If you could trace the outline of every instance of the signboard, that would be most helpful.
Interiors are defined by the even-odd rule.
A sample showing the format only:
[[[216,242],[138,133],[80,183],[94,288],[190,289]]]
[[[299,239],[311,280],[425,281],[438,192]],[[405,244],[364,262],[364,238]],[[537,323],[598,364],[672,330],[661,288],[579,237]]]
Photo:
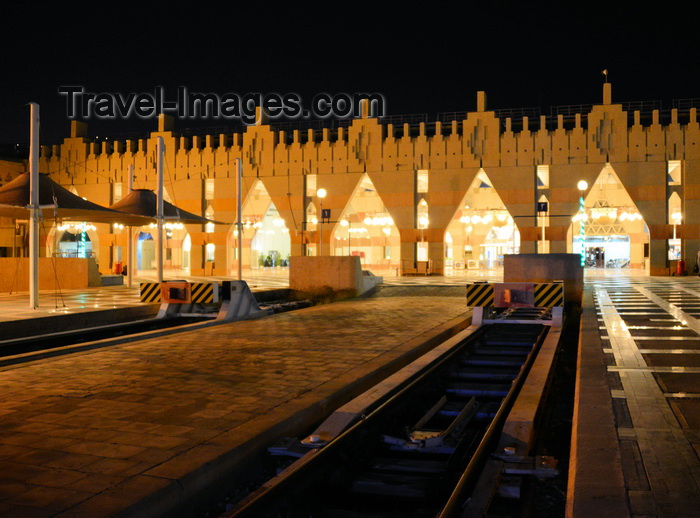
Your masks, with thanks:
[[[321,218],[324,220],[329,220],[331,216],[331,209],[322,209],[321,212]]]
[[[548,210],[548,202],[537,202],[537,212],[547,212]]]

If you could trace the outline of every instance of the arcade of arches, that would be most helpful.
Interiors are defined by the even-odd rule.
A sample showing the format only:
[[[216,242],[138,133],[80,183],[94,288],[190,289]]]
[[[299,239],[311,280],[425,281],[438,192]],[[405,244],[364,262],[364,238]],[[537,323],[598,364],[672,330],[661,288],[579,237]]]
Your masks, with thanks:
[[[327,217],[321,218],[324,200],[317,196],[319,178],[315,175],[306,176],[306,205],[303,217],[293,222],[293,212],[278,210],[262,179],[256,179],[247,193],[243,207],[243,252],[239,255],[236,224],[229,225],[224,246],[226,266],[225,275],[235,275],[240,255],[244,270],[268,270],[288,267],[294,240],[307,255],[357,255],[363,267],[378,273],[417,273],[421,263],[425,263],[423,271],[450,275],[469,270],[498,270],[502,268],[504,255],[520,253],[521,243],[518,219],[537,229],[536,253],[548,253],[551,249],[548,231],[559,216],[551,213],[548,168],[538,167],[537,174],[538,202],[546,202],[548,210],[532,216],[512,213],[503,201],[485,169],[479,168],[461,197],[459,207],[447,221],[443,216],[443,228],[434,229],[433,216],[443,210],[438,198],[430,195],[431,171],[417,171],[412,221],[414,240],[407,248],[405,238],[407,230],[397,227],[395,217],[406,219],[401,210],[390,210],[368,174],[357,175],[357,184],[345,198],[342,208],[336,202]],[[563,218],[566,225],[566,253],[585,254],[587,268],[649,270],[650,232],[641,213],[610,163],[605,164],[591,185],[581,192],[576,212]],[[46,237],[47,254],[66,257],[95,257],[100,264],[99,225],[81,222],[51,224]],[[182,274],[191,272],[192,239],[187,227],[200,227],[173,222],[165,225],[165,268]],[[154,224],[132,231],[136,254],[136,271],[149,271],[155,268]],[[675,226],[682,222],[682,203],[677,191],[671,189],[666,209],[669,222]],[[209,272],[214,273],[214,262],[222,255],[213,238],[203,244],[202,258],[205,265],[211,264]],[[126,264],[125,247],[115,244],[107,249],[112,265]],[[681,258],[680,237],[667,239],[668,261]],[[669,186],[681,184],[678,163],[669,162]],[[126,237],[127,229],[115,224],[111,234]],[[207,218],[217,217],[210,202],[205,211]],[[215,234],[217,225],[206,225],[203,234]],[[439,258],[429,251],[442,250]],[[165,199],[173,203],[166,190]]]
[[[429,195],[430,171],[419,171],[416,175],[415,227],[418,232],[409,259],[402,255],[401,232],[368,173],[361,175],[342,209],[334,208],[326,218],[319,218],[324,202],[316,196],[318,177],[308,176],[305,216],[300,222],[287,221],[277,208],[262,179],[257,179],[249,190],[243,205],[243,269],[248,270],[280,269],[288,266],[292,250],[292,235],[305,235],[303,241],[306,255],[358,255],[363,267],[381,274],[388,272],[413,273],[422,262],[427,263],[426,269],[450,275],[469,270],[498,270],[502,268],[504,255],[519,253],[521,246],[518,218],[509,211],[485,169],[479,168],[463,195],[458,209],[444,227],[442,242],[435,242],[436,231],[431,227],[431,204],[439,206]],[[566,252],[585,253],[586,266],[590,268],[649,270],[649,230],[639,210],[610,164],[606,164],[583,194],[583,204],[568,222]],[[100,262],[99,236],[95,225],[86,222],[52,225],[47,237],[48,254],[67,257],[95,257]],[[182,273],[190,273],[192,239],[185,225],[176,222],[165,225],[165,268]],[[155,269],[154,224],[133,232],[138,272]],[[239,258],[236,225],[228,227],[225,247],[226,275],[235,275]],[[545,254],[551,250],[546,231],[554,220],[550,210],[537,214],[538,241],[536,251]],[[681,201],[676,191],[668,199],[668,220],[680,224]],[[550,205],[546,194],[549,181],[546,168],[538,168],[538,201]],[[204,263],[215,263],[217,245],[212,241],[204,244]],[[668,239],[668,259],[680,258],[680,238]],[[113,264],[123,264],[126,259],[122,245],[110,249]],[[430,247],[441,246],[444,254],[438,262],[429,253]],[[669,178],[674,182],[676,164],[669,164]],[[214,218],[216,214],[209,203],[206,212],[207,217]],[[203,233],[215,233],[215,225],[206,225]],[[115,225],[113,234],[126,234],[126,230]],[[328,248],[321,251],[321,242]]]

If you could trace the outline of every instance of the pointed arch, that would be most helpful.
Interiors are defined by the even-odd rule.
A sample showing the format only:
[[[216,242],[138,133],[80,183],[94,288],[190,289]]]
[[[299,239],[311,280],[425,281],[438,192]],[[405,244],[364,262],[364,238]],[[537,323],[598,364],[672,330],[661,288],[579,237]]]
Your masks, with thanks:
[[[491,179],[482,167],[477,172],[445,231],[446,251],[446,269],[448,274],[451,265],[455,270],[468,269],[491,269],[502,268],[503,255],[519,253],[520,238],[516,223],[495,188]],[[446,243],[448,233],[453,244]]]
[[[235,222],[230,226],[226,243],[227,270],[230,275],[236,272],[238,267],[238,260],[242,261],[242,268],[254,270],[286,265],[290,255],[290,247],[289,226],[287,221],[276,207],[262,179],[256,178],[252,183],[242,204],[242,250],[238,250],[238,232]]]
[[[331,231],[331,249],[333,255],[350,255],[359,256],[363,267],[378,272],[397,267],[400,263],[400,238],[398,228],[371,178],[368,174],[361,174],[358,178],[356,184]]]
[[[571,252],[576,253],[585,253],[585,260],[587,268],[625,268],[642,269],[648,267],[644,252],[645,244],[649,242],[649,233],[644,216],[620,179],[613,166],[608,163],[602,169],[586,194],[584,200],[584,212],[574,216],[570,229],[571,241]]]

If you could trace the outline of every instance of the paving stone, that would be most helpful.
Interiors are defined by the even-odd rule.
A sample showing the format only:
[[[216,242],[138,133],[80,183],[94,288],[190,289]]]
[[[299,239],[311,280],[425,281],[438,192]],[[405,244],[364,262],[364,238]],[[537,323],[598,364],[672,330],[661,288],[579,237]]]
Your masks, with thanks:
[[[0,460],[0,472],[14,470],[13,487],[25,489],[5,509],[47,509],[70,516],[102,516],[143,500],[202,466],[283,419],[309,406],[408,353],[447,323],[466,315],[463,286],[445,295],[440,287],[419,299],[406,295],[379,296],[314,307],[260,319],[227,324],[171,336],[142,340],[1,369],[0,376],[4,414],[0,420]],[[45,457],[44,472],[28,464],[11,462],[16,455],[34,463]],[[51,474],[71,473],[63,483],[50,483]],[[406,294],[425,288],[400,289]],[[29,479],[46,484],[33,486]]]
[[[62,488],[57,488],[41,486],[33,488],[5,501],[5,504],[35,508],[43,510],[58,511],[69,508],[87,499],[92,495],[88,493]]]
[[[599,281],[596,290],[596,299],[604,327],[598,331],[608,339],[600,342],[601,346],[611,350],[614,361],[610,368],[619,373],[619,381],[607,376],[608,385],[620,399],[613,399],[617,407],[620,460],[629,501],[629,512],[636,517],[648,516],[663,517],[696,516],[700,500],[700,466],[693,429],[698,422],[698,377],[697,370],[700,355],[683,353],[684,350],[696,350],[700,344],[697,335],[700,330],[700,321],[685,311],[691,304],[676,304],[680,297],[667,297],[661,287],[674,283],[677,293],[684,293],[683,300],[700,301],[700,290],[696,279],[678,279],[639,283],[624,278],[623,283],[629,283],[628,293],[636,292],[635,301],[642,297],[648,301],[643,312],[630,307],[621,310],[620,298],[612,297],[605,286],[613,281]],[[595,481],[601,475],[590,467],[587,474],[579,473],[579,479]],[[583,342],[582,347],[587,355],[597,355],[595,341]],[[595,452],[595,445],[586,445],[586,440],[578,439],[585,451]],[[666,393],[680,393],[679,399],[670,400]],[[626,401],[627,412],[622,412],[621,401]],[[669,366],[677,372],[663,371]],[[631,315],[636,311],[643,314]]]
[[[658,516],[658,512],[653,493],[649,491],[630,490],[628,493],[630,501],[630,509],[633,515],[654,516]]]

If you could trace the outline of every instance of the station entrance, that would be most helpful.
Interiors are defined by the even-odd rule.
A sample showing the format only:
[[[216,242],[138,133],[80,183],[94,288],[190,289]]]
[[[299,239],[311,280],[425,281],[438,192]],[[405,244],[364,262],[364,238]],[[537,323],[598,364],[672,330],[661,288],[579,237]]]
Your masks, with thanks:
[[[363,268],[372,270],[381,274],[399,267],[400,261],[400,240],[398,228],[391,217],[369,176],[364,174],[358,184],[336,223],[332,226],[331,243],[332,256],[358,256]],[[318,223],[318,218],[313,215],[311,222],[315,227]]]
[[[573,222],[569,229],[569,253],[584,254],[586,268],[597,269],[644,269],[649,267],[648,259],[645,255],[645,244],[649,243],[649,231],[641,214],[610,164],[606,164],[586,196],[583,207],[573,218]]]
[[[238,261],[242,260],[242,269],[254,270],[258,271],[271,269],[288,268],[291,250],[291,240],[286,222],[279,213],[262,181],[257,180],[247,196],[242,207],[242,251],[238,249],[238,232],[235,222],[230,228],[227,238],[227,270],[229,275],[235,275],[238,267]]]
[[[504,254],[518,254],[520,249],[520,234],[512,217],[484,170],[480,169],[462,201],[460,209],[456,211],[446,230],[445,238],[446,250],[445,275],[457,274],[466,270],[502,270]]]

